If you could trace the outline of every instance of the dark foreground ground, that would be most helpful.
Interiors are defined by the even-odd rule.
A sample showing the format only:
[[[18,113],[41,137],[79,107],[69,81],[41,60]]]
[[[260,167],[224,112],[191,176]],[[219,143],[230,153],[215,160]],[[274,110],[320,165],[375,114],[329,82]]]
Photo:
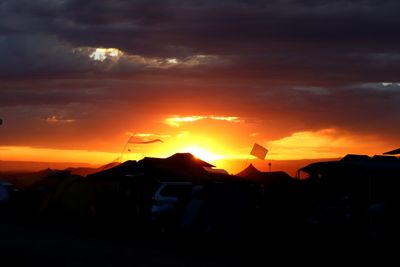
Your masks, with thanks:
[[[180,237],[129,233],[115,226],[111,229],[97,227],[96,230],[57,225],[53,226],[40,223],[33,223],[27,224],[2,221],[0,225],[0,266],[66,266],[70,267],[87,266],[279,266],[293,264],[300,266],[357,266],[364,264],[371,266],[397,266],[396,248],[400,245],[394,243],[390,245],[394,252],[387,251],[385,242],[376,242],[356,240],[351,240],[335,233],[326,234],[294,233],[282,234],[270,232],[270,237],[264,233],[262,237],[246,237],[240,238],[228,237]]]

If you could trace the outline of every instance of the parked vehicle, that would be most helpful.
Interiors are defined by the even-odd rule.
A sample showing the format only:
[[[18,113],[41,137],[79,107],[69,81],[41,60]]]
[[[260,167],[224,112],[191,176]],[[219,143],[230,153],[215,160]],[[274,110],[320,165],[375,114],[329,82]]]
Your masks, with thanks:
[[[13,194],[16,190],[12,184],[4,181],[0,181],[0,204],[4,204],[10,201],[12,197]]]
[[[173,220],[177,219],[183,208],[190,198],[191,197],[193,184],[190,182],[162,182],[154,193],[152,207],[151,211],[152,213],[152,222],[164,222],[168,223]]]
[[[15,188],[14,185],[8,182],[4,181],[0,181],[0,220],[10,218],[10,216],[13,211],[13,207],[15,203],[15,200],[18,189]]]

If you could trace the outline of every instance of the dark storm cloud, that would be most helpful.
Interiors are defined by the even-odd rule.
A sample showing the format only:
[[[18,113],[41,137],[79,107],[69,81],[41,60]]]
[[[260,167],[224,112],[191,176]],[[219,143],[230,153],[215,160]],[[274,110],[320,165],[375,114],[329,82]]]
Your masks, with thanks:
[[[147,1],[108,0],[96,1],[67,0],[63,1],[51,0],[28,1],[20,0],[2,0],[0,8],[0,21],[3,46],[15,48],[9,52],[4,52],[10,49],[1,49],[2,53],[12,54],[19,59],[7,57],[1,62],[3,74],[24,74],[36,71],[47,74],[56,73],[85,72],[98,69],[81,55],[72,54],[71,49],[78,47],[112,47],[117,48],[129,54],[153,58],[184,58],[198,54],[215,55],[233,59],[232,68],[242,68],[242,62],[247,62],[246,69],[254,73],[254,69],[271,69],[277,72],[292,70],[299,73],[320,71],[320,64],[327,64],[328,70],[336,80],[350,76],[354,73],[356,78],[362,72],[371,77],[371,70],[380,78],[387,77],[393,79],[386,71],[399,67],[399,62],[391,62],[389,66],[380,67],[384,62],[376,54],[398,55],[400,47],[400,20],[396,12],[400,7],[398,1],[379,2],[375,1],[181,1],[177,0],[163,1],[159,0]],[[40,66],[34,65],[30,67],[26,62],[40,62]],[[48,56],[41,56],[48,50]],[[138,68],[128,69],[135,72]],[[80,60],[82,64],[75,64]]]
[[[399,52],[400,20],[395,12],[400,6],[396,1],[387,1],[380,3],[373,1],[180,1],[176,0],[166,1],[140,1],[112,0],[93,1],[70,0],[60,1],[41,0],[37,1],[12,0],[1,2],[1,29],[6,35],[12,32],[22,34],[46,34],[57,38],[74,46],[115,47],[131,54],[137,54],[152,57],[180,57],[198,54],[238,55],[243,56],[270,53],[329,53],[380,52],[384,51],[395,53]]]
[[[88,129],[88,121],[93,121],[101,106],[110,107],[118,106],[122,114],[125,106],[139,108],[156,101],[162,110],[172,111],[170,106],[192,99],[191,107],[194,111],[197,106],[235,115],[257,116],[264,120],[286,122],[287,132],[328,127],[336,127],[371,133],[377,132],[395,138],[400,128],[396,123],[400,118],[399,101],[400,87],[395,84],[383,87],[380,82],[398,82],[400,65],[400,1],[351,0],[347,1],[299,1],[287,0],[259,1],[143,0],[139,1],[119,0],[0,0],[0,108],[7,108],[9,115],[13,107],[19,107],[19,119],[27,121],[35,117],[45,118],[53,116],[79,121],[79,114],[85,113],[81,127]],[[125,53],[116,60],[94,61],[89,57],[96,47],[116,48]],[[33,116],[26,111],[33,107],[41,111]],[[176,59],[179,64],[168,65],[168,59]],[[75,113],[66,112],[73,104]],[[229,107],[220,103],[232,103]]]
[[[2,77],[19,76],[42,75],[46,76],[51,75],[56,75],[66,73],[80,73],[89,71],[91,67],[90,61],[82,56],[74,53],[72,47],[58,41],[53,37],[28,34],[24,35],[19,35],[14,34],[10,35],[0,36],[0,50],[1,55],[0,72]]]

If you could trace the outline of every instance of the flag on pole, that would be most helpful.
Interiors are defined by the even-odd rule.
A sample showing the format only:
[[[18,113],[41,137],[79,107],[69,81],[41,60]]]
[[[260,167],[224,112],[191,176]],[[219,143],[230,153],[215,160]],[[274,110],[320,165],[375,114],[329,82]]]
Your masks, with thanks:
[[[252,155],[260,159],[264,160],[268,152],[268,150],[264,147],[256,143],[255,143],[250,153],[250,155]]]
[[[146,140],[140,140],[135,136],[131,136],[128,141],[128,143],[133,144],[149,144],[159,142],[163,143],[164,142],[160,139]]]

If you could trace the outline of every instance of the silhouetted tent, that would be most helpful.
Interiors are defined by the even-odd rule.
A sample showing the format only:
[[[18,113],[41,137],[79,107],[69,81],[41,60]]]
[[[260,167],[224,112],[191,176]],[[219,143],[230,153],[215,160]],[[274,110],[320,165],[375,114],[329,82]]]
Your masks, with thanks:
[[[205,170],[214,167],[213,165],[196,158],[191,153],[177,153],[165,159],[159,158],[145,158],[138,162],[140,168],[145,174],[153,177],[160,181],[179,181],[200,182],[204,182],[221,180],[232,178],[231,176],[218,172],[213,173]]]
[[[198,159],[189,153],[177,153],[167,158],[155,158],[147,157],[137,162],[135,161],[127,161],[119,165],[104,171],[89,175],[88,178],[94,179],[107,178],[114,179],[117,177],[133,177],[144,176],[155,179],[159,181],[183,181],[200,182],[204,181],[234,178],[233,177],[222,172],[210,172],[209,169],[215,166],[199,159]]]
[[[227,179],[232,176],[219,173],[211,173],[204,169],[213,167],[213,165],[198,159],[192,155],[187,153],[178,153],[166,158],[151,158],[147,157],[139,161],[128,161],[109,169],[87,176],[93,187],[96,215],[105,218],[113,218],[114,221],[119,216],[127,216],[133,220],[138,217],[144,222],[149,219],[151,210],[152,197],[157,188],[158,182],[177,182],[181,181],[190,182],[206,182]]]
[[[322,180],[324,183],[328,180],[333,183],[346,183],[352,181],[357,177],[364,174],[364,170],[371,160],[371,158],[367,156],[363,155],[354,155],[350,154],[337,161],[318,162],[310,164],[300,169],[299,172],[304,172],[309,174],[309,180],[318,182]]]
[[[58,185],[60,183],[65,179],[70,176],[70,172],[66,171],[63,171],[48,169],[35,173],[33,177],[35,177],[37,180],[31,185],[29,189],[32,190],[37,190],[44,193],[48,192],[55,189]]]
[[[362,155],[348,154],[341,159],[337,161],[318,162],[310,164],[300,169],[299,171],[303,171],[310,174],[312,176],[319,174],[320,175],[325,174],[332,174],[336,175],[342,173],[346,173],[366,171],[370,171],[378,168],[381,172],[385,169],[389,169],[396,168],[400,167],[400,161],[396,157],[375,155],[372,158],[366,155]]]
[[[399,155],[400,153],[400,148],[398,149],[397,149],[383,153],[385,155]]]
[[[26,184],[29,184],[29,187],[22,191],[18,199],[19,211],[22,216],[26,216],[30,217],[38,215],[42,211],[47,210],[48,197],[56,191],[61,183],[66,179],[70,178],[70,173],[66,171],[60,171],[48,169],[21,177],[21,179],[27,179]]]
[[[272,172],[263,172],[254,167],[251,163],[248,167],[241,172],[236,175],[246,181],[255,183],[260,185],[260,189],[262,193],[262,200],[265,216],[269,217],[265,222],[271,223],[275,220],[278,220],[285,217],[284,215],[293,205],[289,194],[291,193],[295,180],[286,173],[282,171]]]
[[[262,193],[260,200],[261,200],[262,211],[258,220],[259,226],[263,229],[262,231],[273,231],[277,229],[282,229],[289,226],[291,224],[295,225],[298,219],[296,216],[291,216],[291,214],[295,214],[294,211],[298,212],[303,208],[298,200],[296,189],[297,189],[296,184],[297,180],[294,179],[286,173],[282,171],[270,172],[262,172],[251,164],[245,169],[236,175],[247,181],[254,182],[260,186]]]
[[[368,171],[376,171],[383,172],[387,171],[398,170],[400,167],[400,159],[397,159],[399,158],[392,156],[388,156],[376,155],[372,157],[364,156],[359,157],[361,158],[346,158],[347,156],[342,159],[341,158],[341,162],[346,163],[350,165],[357,166],[364,169]]]
[[[90,217],[91,213],[92,198],[91,188],[88,182],[88,180],[81,176],[75,175],[68,175],[61,180],[55,188],[44,197],[40,210],[43,215],[61,219],[65,222],[77,221],[78,222],[82,219],[86,219]]]
[[[247,168],[237,174],[236,176],[246,178],[246,180],[266,185],[287,185],[292,181],[292,177],[287,174],[288,173],[282,171],[270,172],[263,172],[254,167],[251,163]]]
[[[341,159],[339,160],[342,162],[363,162],[367,161],[371,159],[368,155],[363,155],[351,154],[347,154]]]
[[[13,183],[16,188],[24,190],[26,189],[30,190],[34,190],[38,189],[41,185],[44,190],[48,187],[54,187],[58,179],[53,179],[50,177],[54,177],[64,173],[68,174],[69,172],[60,171],[58,170],[46,169],[41,171],[35,172],[23,172],[10,174],[7,179],[9,181]],[[52,180],[41,181],[49,177]]]
[[[327,171],[335,170],[336,169],[338,165],[338,161],[327,161],[325,162],[320,162],[312,163],[298,170],[300,171],[308,173],[308,174],[312,174],[316,172],[328,170]]]
[[[263,173],[252,165],[254,164],[250,164],[248,167],[237,174],[236,175],[241,177],[245,177],[246,178],[252,176],[257,176]]]
[[[139,167],[138,162],[130,160],[108,169],[86,176],[92,188],[93,214],[97,218],[112,223],[127,224],[133,224],[148,220],[150,217],[152,192],[154,191],[156,182],[154,178],[146,176]]]
[[[399,183],[400,175],[400,160],[395,157],[385,156],[378,156],[370,157],[363,155],[347,155],[339,161],[323,162],[313,163],[299,170],[308,173],[310,179],[325,185],[328,189],[336,190],[365,191],[372,190],[373,194],[372,198],[381,199],[385,197],[385,191],[390,187]]]
[[[352,225],[354,225],[356,230],[366,234],[369,228],[372,214],[369,212],[376,207],[385,211],[389,218],[397,217],[398,209],[398,190],[400,183],[400,159],[390,156],[373,156],[372,158],[364,155],[348,155],[338,161],[313,163],[299,170],[309,174],[309,177],[315,186],[317,194],[314,198],[320,209],[318,215],[332,215],[333,209],[342,212],[342,215],[347,214],[351,216],[342,216],[342,222],[346,222],[346,218],[350,218]]]

